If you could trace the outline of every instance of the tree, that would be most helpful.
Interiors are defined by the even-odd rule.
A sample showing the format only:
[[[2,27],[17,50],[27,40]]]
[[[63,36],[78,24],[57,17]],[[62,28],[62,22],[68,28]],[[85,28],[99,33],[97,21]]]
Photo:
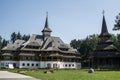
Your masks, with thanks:
[[[96,34],[92,35],[91,35],[86,38],[87,39],[77,40],[75,39],[70,42],[70,44],[73,48],[77,49],[77,50],[81,55],[82,56],[84,57],[89,55],[90,53],[96,49],[97,44],[99,40],[98,35],[94,35]]]
[[[79,50],[80,46],[82,42],[82,40],[78,40],[74,39],[75,40],[71,40],[70,45],[74,48],[78,50]]]
[[[118,51],[120,51],[120,34],[117,34],[116,37],[113,33],[111,39],[113,41],[113,45],[117,48]]]
[[[84,57],[88,56],[91,52],[95,50],[98,42],[99,40],[98,35],[94,35],[96,34],[92,35],[91,35],[86,38],[81,45],[80,51],[83,55]]]
[[[24,35],[26,34],[22,35],[20,34],[22,33],[18,32],[17,35],[14,31],[11,35],[11,42],[14,43],[17,39],[21,39],[27,41],[30,37],[30,35]]]
[[[85,38],[86,39],[82,39],[76,40],[77,39],[72,40],[70,44],[73,48],[77,49],[77,50],[80,54],[82,58],[82,66],[89,66],[89,57],[92,51],[93,52],[96,48],[97,44],[99,40],[98,35],[94,35],[96,34],[92,35],[91,35]]]
[[[2,44],[2,48],[6,46],[7,46],[8,42],[7,40],[3,39]]]
[[[16,39],[22,39],[22,36],[20,32],[19,31],[16,35]]]
[[[23,40],[27,41],[30,37],[30,35],[25,35],[25,33],[22,37]]]
[[[0,51],[2,47],[2,37],[0,35]]]
[[[2,39],[1,35],[0,38],[0,50],[8,44],[8,41],[4,39]]]
[[[120,12],[116,17],[115,24],[113,30],[120,30]]]
[[[14,43],[17,38],[17,35],[14,31],[11,35],[11,42]]]
[[[119,51],[120,51],[120,34],[117,34],[117,42],[118,42],[116,46]]]

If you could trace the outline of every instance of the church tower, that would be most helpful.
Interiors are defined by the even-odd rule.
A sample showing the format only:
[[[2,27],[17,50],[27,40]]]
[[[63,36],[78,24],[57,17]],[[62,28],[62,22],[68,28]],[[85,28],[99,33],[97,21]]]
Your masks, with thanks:
[[[116,49],[115,46],[114,46],[112,41],[110,40],[111,36],[111,35],[108,31],[105,18],[104,13],[103,16],[102,25],[101,34],[99,36],[100,41],[99,42],[96,49],[98,51],[106,51],[110,52],[115,50]]]
[[[43,31],[42,29],[43,39],[44,39],[51,36],[51,32],[53,31],[49,28],[48,21],[48,12],[47,14],[45,24]]]
[[[113,44],[113,41],[110,40],[111,36],[111,35],[108,31],[106,23],[104,14],[103,13],[102,27],[101,32],[99,36],[100,41],[98,43],[95,51],[93,52],[91,58],[92,56],[92,61],[91,59],[92,63],[92,67],[95,68],[116,68],[120,67],[119,63],[120,65],[120,57],[117,57],[120,56],[120,54],[119,56],[118,53],[118,52],[116,48]]]
[[[110,39],[111,36],[108,31],[106,23],[105,16],[103,15],[102,25],[101,34],[99,35],[100,41],[100,42],[104,42]]]

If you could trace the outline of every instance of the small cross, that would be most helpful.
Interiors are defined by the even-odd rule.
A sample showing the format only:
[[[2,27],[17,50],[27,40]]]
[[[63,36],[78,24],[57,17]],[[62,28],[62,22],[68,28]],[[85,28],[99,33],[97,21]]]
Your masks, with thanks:
[[[104,9],[102,12],[103,16],[105,13]]]
[[[48,12],[46,12],[47,17],[48,16]]]

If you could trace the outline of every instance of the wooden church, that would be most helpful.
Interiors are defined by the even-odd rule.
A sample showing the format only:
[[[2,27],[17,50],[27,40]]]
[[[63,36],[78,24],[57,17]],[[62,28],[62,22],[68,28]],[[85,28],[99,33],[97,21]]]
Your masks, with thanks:
[[[91,59],[90,60],[92,64],[90,65],[94,68],[120,68],[120,54],[116,48],[113,44],[114,43],[110,40],[111,36],[111,35],[108,31],[105,18],[104,13],[103,16],[102,25],[101,34],[99,35],[99,39],[100,39],[97,46],[95,51],[91,54]]]

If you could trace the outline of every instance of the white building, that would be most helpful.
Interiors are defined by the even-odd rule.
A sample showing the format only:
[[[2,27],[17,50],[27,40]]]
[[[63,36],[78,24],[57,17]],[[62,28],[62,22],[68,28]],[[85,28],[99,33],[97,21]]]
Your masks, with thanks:
[[[5,47],[2,49],[2,53],[0,57],[0,67],[3,68],[8,68],[9,66],[9,64],[13,64],[14,68],[56,68],[60,69],[67,68],[77,68],[77,69],[81,68],[80,59],[81,59],[80,55],[77,51],[77,50],[72,48],[70,45],[66,44],[58,37],[51,36],[51,34],[52,30],[49,28],[48,23],[48,15],[46,18],[45,26],[43,30],[42,31],[42,35],[39,35],[33,34],[28,41],[25,42],[24,40],[16,40],[13,44],[9,44]]]

